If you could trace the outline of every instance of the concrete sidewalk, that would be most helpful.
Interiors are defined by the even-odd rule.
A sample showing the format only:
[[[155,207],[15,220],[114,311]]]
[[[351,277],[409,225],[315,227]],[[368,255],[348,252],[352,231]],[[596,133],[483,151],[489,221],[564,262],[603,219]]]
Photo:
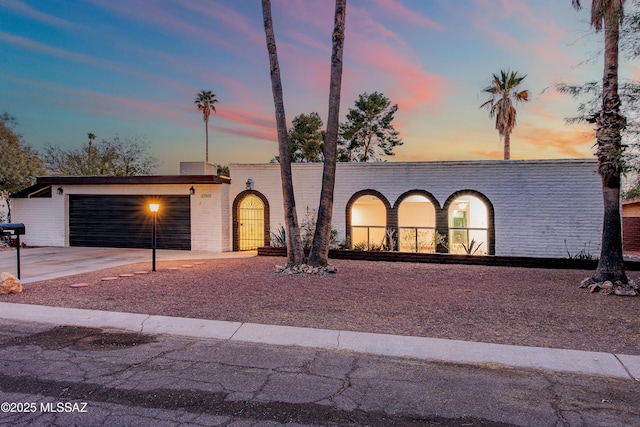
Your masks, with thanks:
[[[621,378],[640,381],[640,356],[608,353],[495,344],[416,337],[267,325],[126,313],[7,303],[0,303],[0,315],[2,319],[62,325],[117,329],[149,334],[160,334],[282,346],[293,346],[334,350],[343,350],[378,355],[472,364],[498,364],[512,367]]]
[[[20,249],[21,282],[26,283],[47,280],[109,268],[142,262],[151,262],[152,254],[151,249],[111,248],[72,247],[39,247],[37,248],[24,248]],[[256,255],[256,251],[238,252],[226,252],[220,253],[205,251],[157,250],[156,256],[157,261],[184,260],[251,257]],[[16,250],[0,251],[0,272],[7,272],[16,275],[17,259]]]

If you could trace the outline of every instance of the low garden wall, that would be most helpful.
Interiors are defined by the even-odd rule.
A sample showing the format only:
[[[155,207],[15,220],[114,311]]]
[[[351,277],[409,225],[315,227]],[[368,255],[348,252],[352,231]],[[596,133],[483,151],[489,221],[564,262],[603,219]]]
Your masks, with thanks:
[[[597,260],[523,257],[495,256],[485,256],[421,253],[378,251],[359,251],[338,249],[329,251],[329,259],[344,259],[374,261],[403,262],[429,263],[440,264],[457,264],[515,267],[532,268],[567,269],[595,270],[597,266]],[[286,257],[286,248],[260,247],[258,251],[258,256]],[[640,271],[640,261],[625,261],[625,269],[631,271]]]

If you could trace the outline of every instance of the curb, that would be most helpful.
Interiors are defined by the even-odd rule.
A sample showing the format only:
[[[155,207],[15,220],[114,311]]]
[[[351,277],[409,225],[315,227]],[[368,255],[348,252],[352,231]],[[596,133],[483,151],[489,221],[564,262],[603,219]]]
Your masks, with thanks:
[[[293,346],[350,351],[384,356],[412,358],[422,360],[472,364],[497,364],[517,368],[538,369],[577,374],[606,376],[640,381],[640,356],[564,349],[533,347],[407,336],[268,325],[140,314],[8,303],[0,302],[0,319],[60,325],[118,329],[151,334],[160,334],[282,346]]]

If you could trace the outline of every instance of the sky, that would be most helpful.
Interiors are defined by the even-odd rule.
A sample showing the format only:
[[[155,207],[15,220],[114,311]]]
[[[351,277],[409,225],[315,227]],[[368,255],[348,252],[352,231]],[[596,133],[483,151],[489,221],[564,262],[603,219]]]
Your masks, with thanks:
[[[41,151],[45,146],[78,147],[87,142],[87,133],[94,133],[98,139],[115,137],[147,139],[151,153],[162,162],[156,173],[178,174],[180,161],[205,161],[205,124],[193,101],[200,90],[211,90],[219,101],[209,123],[209,161],[216,164],[269,162],[277,152],[274,109],[260,0],[0,0],[0,113],[7,112],[18,119],[18,131],[28,144]],[[490,84],[492,74],[507,69],[527,75],[520,87],[531,92],[531,101],[517,106],[517,124],[511,138],[511,159],[575,158],[592,156],[594,136],[590,125],[566,125],[565,118],[574,116],[578,102],[551,89],[555,83],[579,83],[602,79],[602,34],[594,34],[588,24],[588,10],[575,11],[570,0],[348,0],[340,116],[342,122],[360,93],[381,92],[399,107],[394,123],[404,143],[388,161],[482,160],[502,158],[502,143],[487,110],[478,107],[489,98],[481,90]],[[318,112],[326,122],[334,3],[329,0],[272,0],[273,20],[282,75],[287,124],[297,115]],[[624,62],[619,77],[640,79],[640,65]]]

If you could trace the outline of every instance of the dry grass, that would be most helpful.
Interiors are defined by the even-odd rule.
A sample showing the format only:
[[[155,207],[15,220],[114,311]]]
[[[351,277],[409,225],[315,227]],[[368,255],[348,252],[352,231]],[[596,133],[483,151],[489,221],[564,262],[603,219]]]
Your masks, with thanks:
[[[163,262],[158,264],[158,272],[104,282],[101,278],[150,268],[148,263],[134,265],[25,285],[22,295],[0,295],[0,301],[245,322],[420,336],[509,344],[563,348],[632,354],[640,354],[640,298],[594,295],[578,287],[579,282],[591,272],[585,271],[333,260],[340,273],[321,277],[289,276],[275,273],[274,265],[286,262],[280,258],[257,257],[245,259],[204,260],[203,264],[177,270],[168,270],[186,262]],[[72,288],[68,285],[81,282],[89,283],[88,287]],[[638,282],[634,271],[630,276]]]

